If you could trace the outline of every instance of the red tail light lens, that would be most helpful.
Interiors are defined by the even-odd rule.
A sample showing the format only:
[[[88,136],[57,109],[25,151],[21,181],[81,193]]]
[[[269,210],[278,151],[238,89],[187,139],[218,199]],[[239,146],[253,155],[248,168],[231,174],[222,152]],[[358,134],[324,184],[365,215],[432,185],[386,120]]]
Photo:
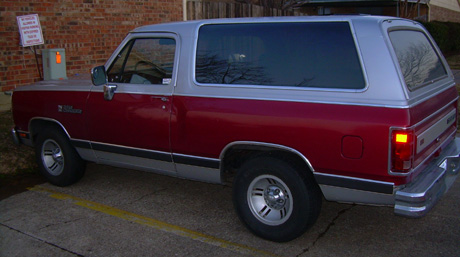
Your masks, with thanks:
[[[398,131],[396,130],[392,132],[391,143],[391,166],[392,164],[391,171],[394,172],[405,173],[409,172],[412,168],[413,163],[414,147],[414,137],[412,131]]]

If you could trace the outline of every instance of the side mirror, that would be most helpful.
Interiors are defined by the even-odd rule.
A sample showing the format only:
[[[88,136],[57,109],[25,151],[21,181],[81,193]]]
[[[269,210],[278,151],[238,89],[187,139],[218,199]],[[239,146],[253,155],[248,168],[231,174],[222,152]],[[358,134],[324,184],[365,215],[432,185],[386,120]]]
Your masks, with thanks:
[[[107,75],[106,74],[105,67],[103,66],[97,66],[91,70],[91,75],[92,83],[96,86],[98,86],[103,85],[108,83]]]

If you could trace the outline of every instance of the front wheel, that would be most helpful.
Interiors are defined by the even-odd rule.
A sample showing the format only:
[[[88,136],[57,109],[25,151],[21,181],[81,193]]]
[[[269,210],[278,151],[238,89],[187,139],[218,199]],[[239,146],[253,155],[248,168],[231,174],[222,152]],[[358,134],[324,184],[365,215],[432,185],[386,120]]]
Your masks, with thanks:
[[[320,211],[322,198],[320,190],[313,177],[306,174],[293,165],[283,160],[270,157],[258,157],[243,164],[235,178],[233,190],[233,196],[234,204],[240,219],[250,231],[259,236],[266,239],[278,242],[282,242],[289,241],[303,234],[316,220]]]
[[[65,134],[59,130],[51,128],[52,129],[47,129],[38,134],[35,146],[36,157],[41,174],[51,183],[58,186],[65,186],[70,185],[76,182],[84,175],[86,164],[81,158],[76,151]]]

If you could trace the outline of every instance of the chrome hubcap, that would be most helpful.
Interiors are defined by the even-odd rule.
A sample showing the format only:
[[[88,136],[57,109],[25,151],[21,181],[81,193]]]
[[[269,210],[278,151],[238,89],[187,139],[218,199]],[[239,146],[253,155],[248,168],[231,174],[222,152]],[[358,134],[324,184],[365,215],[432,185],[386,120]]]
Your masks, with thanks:
[[[293,202],[291,192],[285,183],[277,177],[270,175],[261,175],[253,180],[248,189],[247,196],[249,206],[254,216],[263,223],[269,225],[279,225],[284,223],[289,218],[292,213]]]
[[[280,187],[276,186],[272,185],[274,186],[269,186],[265,189],[264,196],[265,201],[269,207],[274,209],[279,210],[283,209],[286,203],[286,196],[285,194]]]
[[[52,175],[57,176],[61,174],[63,170],[64,166],[64,158],[60,147],[54,140],[48,139],[43,144],[42,148],[41,155],[43,162],[44,165],[48,173]]]

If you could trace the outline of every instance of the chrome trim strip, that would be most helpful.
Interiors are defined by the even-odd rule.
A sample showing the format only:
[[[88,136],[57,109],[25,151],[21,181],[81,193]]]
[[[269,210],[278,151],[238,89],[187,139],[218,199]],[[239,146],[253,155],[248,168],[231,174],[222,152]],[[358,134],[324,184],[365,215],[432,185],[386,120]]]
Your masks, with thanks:
[[[167,162],[173,162],[171,153],[167,152],[157,151],[125,146],[96,142],[91,142],[91,146],[94,151],[105,152],[114,154],[118,154],[131,156],[136,157],[157,160]]]
[[[86,79],[79,79],[59,80],[55,80],[41,81],[36,83],[32,85],[23,86],[19,87],[14,90],[15,92],[32,91],[55,91],[78,92],[90,92],[92,85],[91,79],[89,77]]]
[[[232,147],[237,146],[255,146],[262,147],[275,148],[291,152],[302,158],[304,161],[308,166],[313,173],[314,169],[310,162],[303,154],[296,150],[292,148],[286,146],[270,143],[259,142],[253,141],[236,141],[226,145],[221,152],[219,159],[223,161],[226,151]]]
[[[392,195],[394,191],[394,183],[360,178],[337,175],[333,175],[324,173],[313,172],[313,173],[318,184],[323,185],[338,187],[356,190],[365,191],[384,194],[388,194]]]
[[[220,169],[220,161],[219,159],[203,157],[181,154],[138,148],[126,146],[111,144],[96,142],[92,142],[84,140],[72,139],[71,142],[76,147],[89,149],[93,149],[94,151],[125,155],[136,157],[168,162],[185,165],[192,166],[215,169]]]
[[[456,119],[456,109],[453,109],[453,110],[439,120],[429,128],[427,129],[417,137],[416,153],[418,154],[420,152],[424,149],[430,144],[451,126]]]
[[[31,129],[31,123],[35,120],[43,120],[52,122],[58,124],[62,129],[70,140],[71,138],[70,134],[69,134],[64,126],[58,121],[52,118],[42,117],[35,117],[30,119],[28,126],[31,135],[33,131]]]
[[[142,95],[151,96],[158,96],[171,97],[174,95],[173,92],[159,92],[141,91],[146,88],[150,89],[152,88],[152,84],[148,85],[140,84],[118,83],[109,83],[111,84],[119,86],[119,87],[115,93],[116,94]],[[104,93],[103,88],[102,86],[95,86],[91,93]],[[166,88],[171,86],[169,85],[165,85],[153,84],[153,86],[163,87]],[[135,88],[139,89],[138,92],[130,89]],[[121,88],[121,86],[123,86],[126,88]],[[125,89],[128,88],[128,90]]]
[[[306,87],[284,86],[279,86],[259,85],[237,84],[206,84],[198,82],[194,79],[193,83],[198,86],[205,87],[213,87],[234,88],[238,88],[261,89],[268,89],[281,90],[304,91],[309,91],[330,92],[334,92],[357,93],[365,92],[368,88],[368,84],[365,88],[359,90],[355,89],[338,89],[330,88],[310,87]],[[367,80],[365,79],[365,80],[367,84]]]
[[[324,185],[319,185],[322,192],[326,200],[331,201],[346,203],[351,203],[369,205],[392,206],[394,205],[394,194],[385,194],[373,192],[357,190],[346,188]]]
[[[176,164],[177,175],[178,177],[188,179],[217,184],[222,184],[222,179],[220,169],[210,168],[206,167],[192,166],[185,164]]]
[[[411,129],[416,127],[430,119],[434,116],[438,115],[441,112],[459,99],[458,95],[455,99],[448,103],[444,106],[433,113],[425,118],[421,121],[410,127]]]
[[[112,166],[132,169],[145,171],[174,176],[176,175],[176,171],[175,166],[172,162],[168,162],[154,159],[150,159],[136,156],[132,156],[123,154],[106,152],[94,151],[97,157],[97,162],[103,164],[111,165]]]
[[[211,98],[225,99],[246,100],[257,100],[268,101],[289,102],[310,103],[319,104],[323,104],[344,105],[353,106],[376,107],[384,108],[401,109],[408,109],[416,106],[424,102],[427,98],[410,105],[398,105],[376,104],[371,104],[352,102],[328,101],[317,101],[311,100],[293,99],[289,99],[271,98],[269,97],[265,98],[245,97],[244,96],[240,97],[230,97],[223,95],[222,96],[216,95],[205,95],[193,94],[175,93],[174,96],[190,97]],[[415,125],[417,125],[422,122],[426,120],[439,113],[443,109],[449,105],[453,103],[459,99],[457,96],[456,98],[437,111],[420,122]]]
[[[86,140],[76,139],[70,139],[72,145],[77,148],[89,149],[93,149],[91,147],[91,145],[90,141]]]
[[[408,109],[412,106],[408,105],[398,105],[376,104],[365,103],[351,102],[327,101],[316,101],[312,100],[292,99],[273,98],[267,97],[268,98],[245,97],[244,96],[238,97],[229,97],[224,95],[218,96],[220,95],[203,95],[195,94],[175,93],[174,96],[190,97],[211,98],[225,99],[246,100],[257,100],[266,101],[289,102],[307,103],[322,104],[327,104],[342,105],[353,106],[376,107],[386,108],[399,109]]]
[[[219,159],[203,157],[194,156],[182,154],[173,153],[173,159],[174,163],[179,164],[209,168],[215,169],[219,169],[220,167],[220,161]]]

